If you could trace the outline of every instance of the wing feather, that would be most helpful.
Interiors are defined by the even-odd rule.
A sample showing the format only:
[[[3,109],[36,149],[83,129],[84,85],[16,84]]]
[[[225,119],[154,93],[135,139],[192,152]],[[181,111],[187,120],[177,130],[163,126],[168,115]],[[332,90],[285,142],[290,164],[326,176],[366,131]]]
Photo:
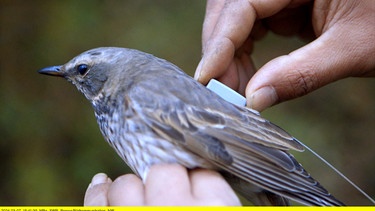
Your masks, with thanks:
[[[303,147],[299,141],[277,126],[262,118],[258,113],[246,108],[236,106],[225,101],[213,93],[197,84],[180,80],[179,82],[191,87],[191,89],[200,94],[192,93],[189,97],[177,93],[178,90],[168,89],[168,93],[155,93],[151,96],[140,96],[135,91],[131,96],[131,102],[142,120],[158,134],[165,139],[175,144],[185,146],[187,151],[198,155],[222,169],[227,171],[244,180],[270,191],[306,204],[317,205],[342,205],[334,198],[307,173],[287,150],[291,149],[303,152]],[[148,93],[148,89],[153,89],[153,83],[148,83],[137,86],[138,93]]]

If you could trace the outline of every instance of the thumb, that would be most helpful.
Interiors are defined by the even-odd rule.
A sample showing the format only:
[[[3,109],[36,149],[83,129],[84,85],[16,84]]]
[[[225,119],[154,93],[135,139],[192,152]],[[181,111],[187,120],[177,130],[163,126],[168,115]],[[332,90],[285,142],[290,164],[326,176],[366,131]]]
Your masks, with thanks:
[[[248,84],[246,89],[247,105],[252,108],[260,111],[275,104],[304,95],[331,82],[350,76],[355,76],[374,75],[374,69],[375,65],[368,55],[375,55],[375,51],[368,33],[364,33],[367,37],[355,30],[351,29],[349,33],[338,30],[333,29],[328,31],[311,43],[287,55],[281,56],[270,61],[257,71]]]

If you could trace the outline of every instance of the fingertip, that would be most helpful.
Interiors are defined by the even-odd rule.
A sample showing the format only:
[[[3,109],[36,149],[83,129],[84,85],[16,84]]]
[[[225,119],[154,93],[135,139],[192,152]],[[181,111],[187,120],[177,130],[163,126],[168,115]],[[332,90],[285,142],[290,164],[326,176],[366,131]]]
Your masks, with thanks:
[[[96,173],[98,174],[94,175],[90,184],[92,186],[93,186],[104,183],[112,182],[112,180],[104,173]]]
[[[86,191],[84,199],[84,206],[107,206],[108,204],[107,195],[108,189],[112,182],[111,180],[106,174],[102,173],[97,173],[93,178]]]
[[[311,91],[318,86],[317,81],[315,80],[318,68],[312,58],[305,58],[308,53],[303,47],[287,55],[277,57],[268,62],[256,72],[247,85],[246,90],[247,106],[258,111],[262,111],[278,103],[304,95]]]
[[[117,178],[113,181],[113,184],[118,185],[125,185],[130,184],[137,183],[142,180],[134,174],[124,174],[126,175],[122,175]]]
[[[194,75],[194,79],[198,81],[199,82],[201,82],[200,78],[203,61],[203,58],[202,58],[199,63],[197,67]]]
[[[150,205],[157,206],[166,206],[187,205],[189,204],[191,191],[190,187],[190,183],[186,167],[176,164],[158,164],[151,167],[146,180],[145,187],[146,203]]]
[[[231,63],[233,59],[235,51],[235,47],[232,41],[226,38],[220,37],[211,40],[207,43],[203,56],[197,67],[194,78],[204,85],[206,85],[210,79],[214,78],[218,78],[225,74]]]
[[[210,79],[218,77],[221,73],[220,69],[216,68],[215,65],[215,61],[211,61],[214,59],[209,55],[205,56],[203,56],[196,69],[196,71],[194,75],[194,79],[201,83],[201,84],[206,85]]]
[[[142,182],[140,178],[133,174],[127,174],[119,177],[114,180],[110,187],[108,191],[108,202],[110,206],[139,206],[144,204],[144,187]]]
[[[248,96],[247,99],[247,106],[251,108],[260,112],[264,110],[269,107],[270,107],[278,102],[278,96],[276,91],[274,87],[272,86],[266,86],[252,92],[247,90],[246,96]]]
[[[225,181],[223,177],[217,172],[212,170],[204,169],[195,169],[189,171],[189,175],[191,179],[191,182],[193,186],[193,188],[195,188],[194,192],[195,194],[199,194],[199,192],[195,190],[198,188],[202,188],[213,185],[216,186],[220,182]]]
[[[192,192],[195,198],[200,199],[206,199],[204,200],[211,203],[208,205],[223,206],[237,206],[241,205],[241,204],[237,196],[233,190],[227,182],[220,173],[211,170],[205,169],[196,169],[189,172],[191,180]]]
[[[150,187],[157,186],[162,186],[166,183],[173,184],[173,183],[177,184],[181,181],[184,181],[184,179],[187,179],[187,169],[184,167],[180,165],[176,164],[157,164],[159,165],[154,165],[151,167],[146,180],[146,186]]]

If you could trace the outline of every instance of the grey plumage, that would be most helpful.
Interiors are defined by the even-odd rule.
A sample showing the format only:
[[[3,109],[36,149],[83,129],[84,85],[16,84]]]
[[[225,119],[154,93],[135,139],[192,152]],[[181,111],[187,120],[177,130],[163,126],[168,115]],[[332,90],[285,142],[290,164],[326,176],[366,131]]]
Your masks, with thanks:
[[[63,77],[75,84],[92,104],[103,136],[135,173],[145,180],[149,166],[159,163],[178,163],[190,168],[202,167],[220,171],[233,188],[255,204],[286,205],[289,199],[308,205],[343,205],[310,176],[287,150],[303,151],[303,146],[294,138],[282,129],[261,117],[257,111],[234,105],[224,100],[190,77],[173,64],[146,53],[131,49],[107,47],[89,50],[76,57],[64,65],[45,68],[39,71],[40,73]]]

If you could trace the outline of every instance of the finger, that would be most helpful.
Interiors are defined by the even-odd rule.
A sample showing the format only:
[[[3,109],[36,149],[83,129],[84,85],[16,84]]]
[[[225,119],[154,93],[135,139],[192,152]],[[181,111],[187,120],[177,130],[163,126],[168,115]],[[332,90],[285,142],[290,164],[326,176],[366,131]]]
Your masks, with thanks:
[[[219,17],[214,16],[217,21],[207,22],[211,24],[209,29],[206,31],[212,31],[209,36],[205,34],[203,41],[204,41],[202,52],[203,52],[203,56],[196,70],[195,77],[201,83],[205,84],[212,78],[217,78],[223,75],[231,63],[236,50],[243,44],[250,34],[250,32],[256,19],[272,15],[279,11],[291,2],[288,0],[281,1],[277,0],[271,1],[259,1],[238,0],[234,1],[226,1],[220,13]],[[213,22],[216,26],[211,26]]]
[[[238,68],[239,85],[237,91],[241,94],[245,96],[245,91],[247,84],[252,76],[255,74],[256,70],[256,69],[253,62],[248,54],[243,54],[243,55],[238,57],[239,63],[238,61],[237,70]]]
[[[238,62],[240,62],[236,59],[234,59],[230,64],[225,72],[219,77],[216,79],[218,80],[225,84],[232,89],[238,92],[240,79],[239,76],[239,70],[237,69],[239,66]]]
[[[189,172],[193,195],[198,201],[202,201],[205,205],[226,206],[240,206],[241,204],[238,198],[233,190],[221,175],[217,172],[205,169],[197,169]]]
[[[107,194],[109,187],[110,186],[112,182],[111,180],[106,174],[102,173],[97,173],[93,178],[86,191],[84,199],[84,206],[108,206]]]
[[[170,165],[156,165],[152,166],[148,174],[145,185],[146,187],[146,204],[156,206],[163,205],[188,205],[187,202],[190,201],[191,196],[190,183],[187,172],[186,168],[176,164]]]
[[[252,10],[248,1],[231,1],[230,3],[226,3],[223,8],[210,36],[204,45],[202,59],[197,68],[195,78],[202,83],[206,84],[210,78],[216,78],[222,75],[228,67],[233,59],[235,50],[245,41],[249,34],[253,23],[255,20],[255,13],[252,13]]]
[[[208,0],[206,4],[206,9],[205,16],[203,24],[202,35],[202,47],[204,50],[204,46],[206,42],[211,35],[212,31],[213,31],[218,19],[220,16],[221,10],[223,9],[225,1],[209,0]]]
[[[251,59],[250,60],[250,56],[246,54],[243,54],[240,56],[235,57],[223,75],[217,78],[217,79],[242,95],[245,96],[245,89],[248,82],[252,76],[255,72],[255,68]]]
[[[330,29],[320,37],[313,42],[287,55],[279,57],[269,62],[260,69],[251,79],[246,89],[247,105],[255,109],[260,111],[277,103],[298,97],[306,94],[331,82],[350,76],[363,75],[369,72],[370,68],[375,66],[372,60],[368,60],[366,55],[375,55],[375,48],[369,46],[371,36],[364,37],[360,34],[369,34],[362,31],[367,28],[358,23],[356,24],[350,24],[350,30],[346,30],[349,26],[346,27],[341,25]],[[353,41],[353,36],[362,41],[361,42]]]
[[[144,186],[140,178],[133,174],[127,174],[117,178],[112,184],[109,189],[108,194],[108,201],[110,206],[141,206],[145,204]]]

